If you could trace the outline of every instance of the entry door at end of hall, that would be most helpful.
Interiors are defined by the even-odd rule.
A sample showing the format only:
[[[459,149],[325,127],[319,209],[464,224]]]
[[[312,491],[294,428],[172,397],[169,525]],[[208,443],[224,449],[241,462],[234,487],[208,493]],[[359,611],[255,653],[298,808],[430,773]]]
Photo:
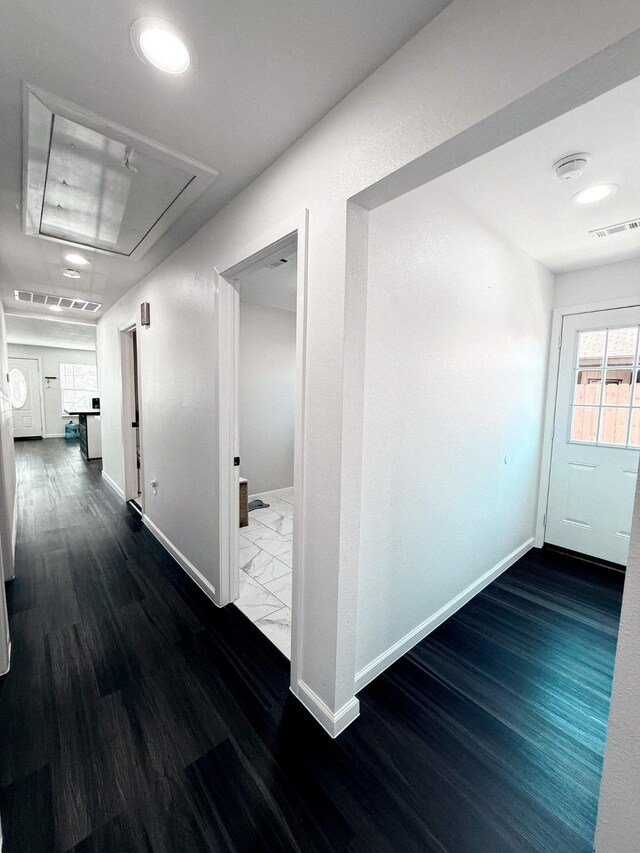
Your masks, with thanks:
[[[640,306],[565,316],[562,331],[549,494],[546,519],[545,539],[547,543],[626,566],[640,450]]]
[[[41,407],[39,365],[36,359],[12,357],[9,361],[9,390],[12,408],[13,432],[14,438],[41,438],[43,434]]]

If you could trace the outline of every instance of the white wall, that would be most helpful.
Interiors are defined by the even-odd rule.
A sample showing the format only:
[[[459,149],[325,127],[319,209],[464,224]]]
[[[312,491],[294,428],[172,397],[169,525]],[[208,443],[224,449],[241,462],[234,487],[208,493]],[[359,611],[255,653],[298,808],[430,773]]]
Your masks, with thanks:
[[[63,415],[60,375],[60,363],[96,364],[96,353],[91,351],[27,345],[8,344],[9,357],[39,358],[41,370],[41,394],[44,408],[45,422],[43,426],[46,437],[59,437],[64,436],[64,425],[71,420],[77,423],[77,418]],[[44,376],[53,376],[58,377],[48,384],[45,380]],[[99,397],[99,391],[94,395]]]
[[[4,582],[14,576],[15,532],[15,505],[16,483],[11,406],[9,396],[7,376],[8,370],[8,360],[3,306],[0,302],[0,675],[6,673],[9,667],[9,629]]]
[[[98,329],[104,470],[120,487],[124,486],[118,327],[138,315],[140,302],[151,302],[153,324],[141,334],[142,408],[145,478],[158,480],[158,494],[147,499],[145,510],[151,521],[215,586],[219,586],[217,367],[217,297],[214,269],[305,208],[309,209],[309,230],[305,392],[304,503],[314,507],[306,516],[304,585],[301,591],[302,632],[298,683],[291,686],[298,697],[337,718],[354,696],[356,576],[343,557],[354,545],[345,538],[356,534],[360,509],[350,501],[342,502],[344,421],[343,398],[351,395],[343,383],[345,343],[355,332],[345,326],[348,199],[429,151],[428,168],[437,169],[440,155],[451,143],[468,158],[494,145],[552,117],[565,96],[570,107],[595,95],[618,70],[617,62],[635,62],[637,50],[619,47],[606,54],[607,69],[588,63],[572,76],[572,86],[544,85],[640,27],[640,6],[633,0],[622,0],[613,6],[601,0],[538,0],[455,0],[449,7],[371,76],[186,243],[101,318]],[[516,110],[503,120],[501,110],[518,101]],[[484,121],[495,114],[500,116],[487,130]],[[566,36],[566,20],[572,20],[571,39]]]
[[[640,715],[638,708],[640,693],[640,632],[638,626],[638,615],[640,611],[640,478],[638,478],[628,562],[626,572],[607,737],[603,775],[601,786],[595,844],[596,853],[636,853],[640,847]]]
[[[554,305],[557,308],[632,297],[640,300],[640,258],[559,274],[556,278]]]
[[[240,455],[241,459],[240,474],[249,480],[249,495],[293,486],[296,358],[296,313],[240,301],[238,368],[238,390]]]
[[[531,547],[535,526],[547,363],[553,294],[553,275],[519,249],[486,229],[462,210],[454,208],[434,182],[378,209],[370,216],[361,529],[357,645],[357,668],[362,670],[405,638],[414,642],[437,624],[423,625],[518,549]]]

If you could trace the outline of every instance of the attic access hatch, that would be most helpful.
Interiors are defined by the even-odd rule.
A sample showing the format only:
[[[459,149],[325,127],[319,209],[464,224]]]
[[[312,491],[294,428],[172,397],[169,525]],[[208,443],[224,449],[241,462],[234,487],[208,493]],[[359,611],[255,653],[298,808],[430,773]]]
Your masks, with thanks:
[[[26,234],[138,260],[218,176],[216,171],[94,114],[36,88],[24,85],[23,228]]]

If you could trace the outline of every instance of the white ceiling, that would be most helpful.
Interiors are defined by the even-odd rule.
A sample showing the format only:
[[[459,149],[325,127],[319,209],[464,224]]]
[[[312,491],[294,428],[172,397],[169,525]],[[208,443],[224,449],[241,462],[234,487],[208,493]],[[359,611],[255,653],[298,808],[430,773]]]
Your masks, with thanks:
[[[186,0],[178,5],[167,0],[82,0],[3,0],[0,35],[0,287],[4,304],[14,306],[13,289],[20,288],[102,302],[106,309],[203,224],[387,58],[446,6],[449,0],[323,0],[315,3],[296,0]],[[21,85],[24,80],[218,170],[221,175],[140,261],[92,253],[92,266],[79,282],[61,277],[64,246],[22,234],[20,225],[21,177]],[[180,27],[194,44],[198,55],[197,69],[182,76],[171,77],[141,62],[131,48],[128,31],[133,21],[144,14],[164,17]]]
[[[265,266],[239,280],[239,291],[241,300],[263,306],[289,311],[296,312],[297,302],[297,253],[286,252],[287,263],[274,268]]]
[[[640,81],[639,77],[438,179],[439,187],[483,222],[555,272],[599,265],[640,256],[640,229],[599,239],[590,235],[589,231],[640,217],[640,169],[636,161],[640,147]],[[569,181],[559,181],[552,168],[561,157],[578,152],[591,153],[592,161],[582,177]],[[611,198],[589,205],[578,205],[570,199],[579,190],[597,183],[616,183],[619,189]]]
[[[66,322],[58,320],[42,319],[36,317],[5,314],[7,338],[8,344],[20,344],[94,351],[96,347],[96,325]]]

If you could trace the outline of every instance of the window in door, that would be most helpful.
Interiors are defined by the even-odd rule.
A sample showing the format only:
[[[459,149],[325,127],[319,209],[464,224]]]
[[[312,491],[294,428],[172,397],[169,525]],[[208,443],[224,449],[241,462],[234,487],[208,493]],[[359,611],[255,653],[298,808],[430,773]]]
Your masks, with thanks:
[[[97,369],[95,364],[60,363],[60,370],[61,392],[63,414],[67,411],[82,411],[91,409],[92,397],[97,396]]]
[[[28,390],[26,381],[23,373],[17,368],[14,367],[9,370],[9,394],[12,408],[17,409],[23,408],[27,401],[28,397]]]
[[[597,445],[635,448],[640,447],[640,371],[639,326],[583,331],[578,333],[578,341],[571,423],[571,441]]]

